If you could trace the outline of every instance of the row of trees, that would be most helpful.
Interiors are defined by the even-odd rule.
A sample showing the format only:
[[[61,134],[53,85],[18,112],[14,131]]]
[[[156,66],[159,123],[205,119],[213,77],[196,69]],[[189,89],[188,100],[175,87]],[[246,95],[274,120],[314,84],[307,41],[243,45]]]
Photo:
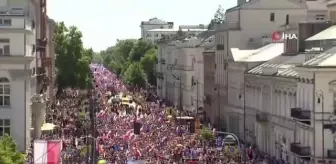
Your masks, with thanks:
[[[103,64],[107,67],[112,70],[125,81],[128,85],[143,87],[147,84],[156,85],[156,68],[157,60],[156,56],[157,48],[155,45],[148,41],[140,39],[139,40],[131,39],[124,40],[118,40],[115,46],[110,47],[103,51],[94,55],[94,61]]]
[[[90,74],[90,70],[89,65],[92,61],[94,53],[92,49],[84,49],[82,39],[82,34],[77,27],[73,26],[68,27],[62,22],[58,22],[56,26],[54,38],[56,44],[55,49],[55,53],[57,54],[55,63],[57,71],[56,70],[57,78],[57,84],[59,89],[67,87],[75,87],[84,89],[90,86],[92,81]]]

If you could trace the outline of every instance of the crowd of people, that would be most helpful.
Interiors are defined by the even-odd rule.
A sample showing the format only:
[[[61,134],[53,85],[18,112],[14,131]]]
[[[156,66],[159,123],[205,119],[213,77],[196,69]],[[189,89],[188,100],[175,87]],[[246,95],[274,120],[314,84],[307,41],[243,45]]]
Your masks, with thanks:
[[[224,153],[223,149],[219,149],[208,141],[202,140],[196,133],[192,133],[188,130],[189,126],[179,124],[167,111],[164,104],[155,94],[136,87],[131,88],[127,86],[114,74],[107,69],[100,65],[92,64],[91,68],[94,78],[92,91],[86,92],[76,89],[66,89],[59,92],[56,104],[48,106],[50,112],[47,113],[47,122],[51,122],[58,125],[58,129],[51,133],[44,134],[42,138],[49,139],[61,139],[64,141],[62,154],[63,163],[93,163],[92,158],[101,159],[105,160],[109,163],[123,164],[126,163],[145,163],[149,164],[166,163],[194,163],[211,164],[242,163],[242,159],[240,155],[236,156],[229,156]],[[125,96],[131,97],[136,104],[135,106],[124,105],[120,102],[109,103],[110,98],[121,93]],[[261,161],[256,159],[257,155],[250,148],[247,155],[249,159],[247,163],[256,163]],[[134,123],[141,126],[139,133],[134,130]],[[268,161],[265,163],[272,163],[274,162]],[[97,151],[92,151],[95,147]]]

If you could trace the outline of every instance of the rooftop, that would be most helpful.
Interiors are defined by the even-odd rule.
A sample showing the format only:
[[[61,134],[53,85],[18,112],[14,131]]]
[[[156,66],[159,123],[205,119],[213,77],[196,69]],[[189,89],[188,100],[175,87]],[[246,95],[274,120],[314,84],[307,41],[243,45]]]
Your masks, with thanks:
[[[180,30],[178,29],[150,29],[152,30],[148,30],[148,32],[176,32]],[[207,29],[180,29],[184,32],[193,31],[198,32],[198,31],[202,32],[203,31],[207,31]]]
[[[267,61],[282,54],[284,50],[284,43],[271,43],[269,44],[264,46],[260,48],[252,50],[241,50],[237,48],[231,48],[231,50],[234,61],[243,62],[258,62]]]
[[[290,77],[296,77],[299,75],[298,74],[293,68],[298,65],[301,64],[302,59],[304,59],[306,55],[307,54],[296,54],[295,56],[289,55],[281,55],[270,60],[247,71],[247,74],[261,75],[268,76]]]
[[[304,63],[303,64],[302,66],[305,67],[325,67],[336,66],[336,47],[334,47],[330,49],[317,55],[311,59]]]
[[[307,39],[306,40],[306,41],[310,41],[325,40],[329,40],[336,39],[336,25],[335,25],[333,26],[332,26],[318,33]]]

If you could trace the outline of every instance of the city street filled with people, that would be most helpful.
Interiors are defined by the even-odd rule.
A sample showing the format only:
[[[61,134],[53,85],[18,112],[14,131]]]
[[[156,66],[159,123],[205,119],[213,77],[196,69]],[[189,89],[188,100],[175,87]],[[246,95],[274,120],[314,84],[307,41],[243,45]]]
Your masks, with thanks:
[[[115,163],[119,164],[128,163],[146,163],[150,164],[163,163],[207,163],[211,164],[238,163],[243,163],[242,160],[243,145],[236,145],[235,150],[239,150],[234,154],[230,154],[231,149],[227,152],[224,142],[218,143],[218,140],[205,140],[196,133],[190,131],[190,124],[181,124],[171,112],[178,112],[167,106],[151,91],[136,87],[131,87],[127,86],[114,74],[101,65],[92,64],[91,69],[94,77],[93,84],[93,89],[89,91],[68,88],[58,92],[57,103],[52,105],[48,106],[50,112],[47,113],[47,122],[51,122],[59,126],[55,131],[42,134],[44,139],[62,139],[63,143],[62,158],[64,163],[95,163],[99,161],[105,161],[105,163]],[[255,147],[247,149],[247,163],[274,163],[270,160],[260,160]],[[211,128],[211,125],[202,125]]]

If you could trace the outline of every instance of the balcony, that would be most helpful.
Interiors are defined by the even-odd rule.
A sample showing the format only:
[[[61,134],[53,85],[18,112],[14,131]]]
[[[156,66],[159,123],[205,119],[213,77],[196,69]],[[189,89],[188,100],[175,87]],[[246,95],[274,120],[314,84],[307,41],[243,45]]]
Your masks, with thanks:
[[[49,67],[52,66],[52,58],[46,57],[42,57],[44,58],[41,58],[42,65],[45,66]]]
[[[291,117],[295,120],[304,124],[310,125],[311,123],[311,111],[307,110],[304,110],[300,108],[291,108]]]
[[[268,114],[263,112],[261,113],[257,113],[256,116],[256,121],[259,122],[264,123],[269,122],[268,115]]]
[[[39,51],[44,51],[46,48],[47,42],[47,38],[42,38],[44,39],[37,39],[36,44],[37,44],[36,47],[36,51],[41,52]]]
[[[157,72],[157,77],[160,78],[164,78],[164,76],[163,72]]]
[[[327,157],[330,159],[336,159],[336,150],[327,150]]]
[[[36,70],[36,75],[42,75],[46,73],[46,71],[44,67],[37,67]]]
[[[165,64],[165,62],[166,64],[165,59],[161,59],[160,62],[161,64]]]
[[[42,76],[37,76],[37,82],[38,84],[49,85],[51,82],[49,78],[50,77],[48,77],[44,75],[40,75]]]
[[[179,65],[174,65],[174,69],[176,70],[189,71],[193,71],[194,70],[193,66]]]
[[[0,65],[3,64],[11,64],[9,63],[18,64],[29,64],[36,58],[32,56],[20,55],[2,54],[4,55],[0,55]]]
[[[291,143],[290,146],[290,151],[295,154],[299,157],[306,160],[309,160],[311,155],[311,148],[308,146],[303,146],[299,143],[298,142],[296,143]]]

